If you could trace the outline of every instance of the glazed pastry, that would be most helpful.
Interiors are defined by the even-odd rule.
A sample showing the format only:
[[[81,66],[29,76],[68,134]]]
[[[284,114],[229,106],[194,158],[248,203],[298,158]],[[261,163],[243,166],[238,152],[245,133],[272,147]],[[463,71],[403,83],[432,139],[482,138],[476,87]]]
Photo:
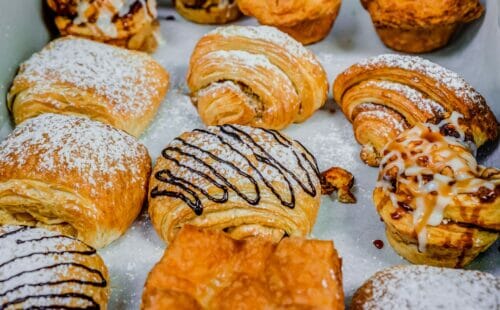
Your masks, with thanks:
[[[387,47],[398,51],[410,53],[421,53],[428,52],[445,46],[449,41],[452,36],[460,26],[479,18],[484,13],[484,9],[479,0],[456,0],[452,1],[438,0],[422,0],[418,1],[408,0],[361,0],[362,5],[369,13],[379,37]]]
[[[176,11],[185,18],[191,21],[202,24],[223,24],[228,23],[237,19],[241,16],[241,12],[239,10],[235,0],[174,0]]]
[[[256,237],[241,241],[237,241],[218,231],[206,230],[186,225],[166,251],[162,259],[151,271],[146,282],[141,308],[145,310],[164,309],[344,309],[342,282],[341,261],[331,241],[309,240],[293,237],[284,239],[278,244],[274,244],[264,239]]]
[[[107,269],[103,261],[93,248],[78,240],[39,228],[31,228],[20,226],[0,226],[0,290],[0,308],[5,310],[22,309],[106,309],[109,295],[109,282]]]
[[[204,129],[198,129],[183,134],[168,145],[162,152],[162,156],[157,161],[150,180],[149,201],[149,212],[153,225],[164,240],[171,242],[180,228],[186,224],[223,230],[236,239],[240,239],[255,235],[266,236],[276,241],[280,240],[285,234],[291,236],[304,236],[311,232],[315,221],[320,202],[321,186],[315,158],[298,142],[290,139],[276,131],[235,125],[225,125]]]
[[[399,309],[497,309],[500,305],[500,279],[490,274],[478,271],[459,270],[426,266],[395,266],[379,272],[366,281],[357,291],[354,295],[350,309],[354,310]]]
[[[328,83],[325,71],[312,53],[290,37],[274,28],[265,26],[255,27],[230,26],[216,29],[203,37],[198,43],[191,57],[187,80],[193,102],[196,106],[203,122],[208,125],[238,124],[275,129],[281,129],[294,122],[303,122],[323,105],[327,99]]]
[[[465,117],[464,125],[470,127],[473,139],[477,146],[496,139],[497,135],[497,122],[494,115],[486,104],[485,99],[457,74],[451,71],[420,57],[387,54],[366,59],[352,66],[339,75],[336,79],[333,86],[334,97],[348,119],[353,125],[356,140],[362,145],[361,157],[364,162],[372,166],[377,166],[380,161],[382,148],[405,130],[420,122],[427,122],[436,123],[449,116],[455,110]]]
[[[46,47],[22,64],[7,97],[7,103],[16,124],[43,113],[58,113],[84,116],[106,123],[123,130],[135,136],[139,136],[152,120],[168,89],[169,77],[167,72],[154,60],[146,54],[127,50],[88,40],[71,37],[65,37],[49,43]]]
[[[149,156],[145,147],[137,142],[134,138],[121,131],[104,124],[79,117],[51,114],[44,114],[21,123],[0,145],[0,224],[11,224],[44,227],[77,238],[94,247],[100,248],[105,246],[122,235],[128,228],[139,213],[146,195],[147,180],[151,169]]]
[[[103,42],[131,49],[152,52],[157,48],[159,40],[159,24],[156,19],[157,15],[156,6],[156,0],[142,0],[138,1],[126,0],[47,0],[48,6],[56,13],[55,23],[62,36],[72,35]]]
[[[282,31],[287,33],[303,44],[309,44],[314,43],[323,39],[328,35],[339,12],[341,4],[341,0],[301,0],[279,1],[257,0],[237,0],[238,5],[243,14],[255,17],[261,24],[272,26],[276,27]]]
[[[500,170],[493,168],[486,168],[477,164],[473,154],[475,147],[461,125],[465,122],[455,111],[450,118],[436,125],[428,124],[418,124],[411,129],[404,132],[386,146],[380,168],[378,182],[373,194],[374,203],[386,226],[387,237],[394,250],[412,263],[432,265],[444,267],[462,267],[468,264],[480,253],[484,251],[497,240],[500,224]]]

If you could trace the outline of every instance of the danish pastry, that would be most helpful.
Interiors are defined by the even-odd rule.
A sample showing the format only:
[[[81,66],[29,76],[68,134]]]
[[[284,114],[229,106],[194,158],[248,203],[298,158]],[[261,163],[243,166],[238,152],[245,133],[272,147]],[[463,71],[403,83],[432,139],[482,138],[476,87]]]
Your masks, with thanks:
[[[312,53],[290,37],[274,28],[265,26],[255,27],[231,26],[216,29],[203,37],[197,44],[191,57],[187,80],[193,102],[196,106],[203,122],[208,125],[237,124],[274,129],[281,129],[294,122],[302,122],[308,118],[326,102],[328,89],[328,83],[325,71]]]
[[[147,180],[151,169],[149,156],[145,147],[137,142],[132,136],[104,124],[84,118],[53,114],[44,114],[21,123],[0,145],[0,224],[10,224],[45,227],[79,239],[94,247],[100,248],[105,246],[122,235],[128,228],[139,213],[146,195]]]
[[[185,18],[191,21],[202,24],[224,24],[238,19],[242,15],[237,5],[235,0],[174,0],[176,11]]]
[[[146,54],[127,50],[88,40],[71,37],[65,37],[52,42],[21,65],[20,69],[8,94],[7,103],[16,124],[43,113],[58,113],[84,116],[101,121],[128,132],[138,137],[153,118],[168,89],[169,77],[167,72],[154,60]]]
[[[334,97],[348,119],[353,125],[356,140],[362,145],[361,157],[364,162],[372,166],[377,166],[380,161],[382,148],[405,130],[420,122],[426,122],[437,123],[443,119],[449,117],[453,111],[459,112],[465,119],[464,124],[470,128],[474,142],[479,147],[487,141],[495,140],[497,136],[497,120],[487,105],[484,98],[457,74],[436,64],[422,58],[413,56],[391,55],[387,54],[369,58],[351,66],[337,77],[333,86]]]
[[[381,164],[378,182],[373,194],[374,203],[386,226],[387,237],[394,250],[412,263],[432,265],[444,267],[462,267],[468,264],[480,253],[484,251],[497,240],[500,227],[500,170],[493,168],[486,168],[478,165],[472,153],[475,148],[463,126],[464,120],[460,118],[458,113],[454,112],[450,118],[437,124],[418,124],[411,129],[404,132],[386,146]]]
[[[370,15],[376,30],[380,38],[386,46],[398,51],[412,53],[422,53],[431,51],[445,46],[449,41],[452,36],[461,25],[472,21],[479,18],[484,13],[484,9],[479,0],[458,0],[452,1],[436,0],[422,0],[418,1],[408,0],[361,0],[363,7],[368,11]]]
[[[5,310],[20,309],[106,309],[109,295],[109,282],[107,269],[103,261],[93,248],[78,240],[43,229],[18,226],[0,226],[0,290],[0,308]]]
[[[218,231],[206,230],[186,225],[166,251],[162,259],[151,271],[146,282],[142,303],[142,309],[296,309],[344,309],[342,282],[341,261],[331,241],[309,240],[295,237],[285,238],[278,244],[274,244],[267,240],[257,237],[237,241]]]
[[[284,235],[295,236],[304,236],[311,232],[320,203],[321,189],[319,174],[315,158],[298,142],[290,139],[276,131],[235,125],[224,125],[187,132],[175,139],[164,149],[153,170],[149,187],[149,212],[153,225],[164,240],[171,242],[180,228],[186,224],[222,230],[237,239],[241,239],[260,234],[278,242]]]
[[[380,309],[394,310],[403,308],[408,309],[497,309],[500,305],[500,282],[499,278],[487,273],[477,271],[459,270],[426,266],[396,266],[378,272],[364,283],[354,295],[350,309],[354,310],[369,309],[373,310]]]
[[[143,0],[139,1],[123,0],[102,0],[98,1],[90,0],[47,0],[48,6],[56,13],[55,23],[62,36],[72,35],[103,42],[131,49],[152,52],[157,48],[159,40],[159,24],[156,19],[157,15],[156,6],[156,0]]]
[[[329,33],[339,12],[341,4],[341,0],[300,0],[278,1],[256,0],[236,0],[241,11],[246,15],[253,16],[262,24],[276,27],[282,31],[287,33],[303,44],[310,44],[324,39]]]

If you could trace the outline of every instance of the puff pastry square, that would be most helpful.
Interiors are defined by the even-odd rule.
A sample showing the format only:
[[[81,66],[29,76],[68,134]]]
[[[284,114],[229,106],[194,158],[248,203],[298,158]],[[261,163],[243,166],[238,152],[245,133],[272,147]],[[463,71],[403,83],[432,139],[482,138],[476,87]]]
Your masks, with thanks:
[[[307,240],[300,238],[285,238],[278,245],[260,238],[253,238],[242,241],[237,241],[220,232],[202,229],[191,226],[185,226],[171,246],[166,251],[162,259],[149,274],[143,295],[142,309],[285,309],[344,309],[342,282],[341,261],[331,241]]]
[[[139,213],[146,195],[147,180],[151,169],[151,162],[146,148],[129,135],[108,125],[85,118],[48,113],[28,120],[19,125],[0,145],[0,225],[10,224],[45,227],[77,238],[96,248],[105,246],[121,236],[128,228]]]
[[[48,6],[56,13],[55,23],[62,36],[72,35],[103,42],[131,49],[152,52],[157,48],[160,39],[159,30],[159,24],[155,17],[157,17],[156,0],[142,0],[138,1],[124,0],[47,0]]]
[[[89,40],[72,37],[65,37],[53,41],[22,64],[7,97],[7,103],[16,124],[43,113],[56,113],[85,116],[111,125],[138,137],[153,118],[168,89],[169,75],[157,62],[146,54],[128,50]]]

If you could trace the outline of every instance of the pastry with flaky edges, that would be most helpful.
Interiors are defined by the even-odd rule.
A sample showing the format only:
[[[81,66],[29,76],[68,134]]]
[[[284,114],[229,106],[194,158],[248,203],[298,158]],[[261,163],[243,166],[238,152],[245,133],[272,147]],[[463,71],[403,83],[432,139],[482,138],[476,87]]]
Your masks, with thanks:
[[[344,296],[342,286],[341,260],[331,241],[311,240],[295,237],[285,238],[277,244],[263,238],[255,237],[244,240],[235,240],[220,232],[187,225],[179,233],[177,237],[165,252],[164,256],[149,274],[143,294],[141,310],[164,309],[339,309],[344,309]]]
[[[497,240],[500,227],[500,170],[478,165],[474,156],[475,146],[461,116],[455,111],[449,119],[444,120],[437,125],[420,123],[400,135],[384,148],[377,185],[373,194],[374,203],[386,227],[387,238],[395,251],[412,263],[448,267],[462,267],[468,264]]]
[[[15,123],[18,124],[29,118],[45,113],[55,113],[84,116],[106,123],[123,130],[135,136],[139,136],[153,119],[168,89],[169,76],[165,69],[151,57],[146,54],[75,37],[64,37],[51,42],[39,52],[33,55],[21,65],[7,96],[7,105],[12,114]]]
[[[361,0],[362,5],[369,12],[378,35],[385,45],[394,50],[410,53],[421,53],[428,52],[445,46],[460,26],[479,18],[485,11],[479,0],[421,0],[417,1],[411,0]]]
[[[383,270],[370,277],[354,294],[350,309],[355,310],[377,310],[382,309],[387,310],[410,309],[497,309],[500,305],[500,279],[490,274],[479,271],[450,269],[427,266],[395,266]]]
[[[76,239],[40,228],[33,228],[7,225],[0,228],[0,308],[5,310],[24,309],[106,309],[110,292],[109,278],[107,268],[95,249]]]
[[[191,57],[187,80],[193,102],[196,107],[203,122],[208,125],[237,124],[274,129],[281,129],[295,122],[303,122],[324,104],[327,98],[328,84],[326,73],[314,54],[286,34],[272,27],[262,26],[256,27],[230,26],[218,28],[204,36],[197,44]]]
[[[47,0],[48,6],[56,13],[55,23],[62,36],[72,35],[111,44],[130,49],[151,52],[155,51],[158,45],[159,40],[159,24],[157,20],[156,0],[142,0],[138,1],[124,0]]]
[[[365,59],[353,65],[336,77],[333,87],[334,97],[349,121],[352,123],[356,139],[362,146],[361,157],[364,162],[372,166],[379,166],[382,148],[389,142],[393,140],[403,131],[420,122],[437,123],[443,119],[449,117],[453,111],[460,113],[466,121],[462,124],[471,130],[473,140],[478,147],[489,141],[494,141],[497,137],[497,121],[494,115],[486,103],[485,99],[458,74],[425,59],[419,57],[390,54],[386,54]]]
[[[340,9],[341,4],[341,0],[297,0],[279,1],[257,0],[236,0],[241,11],[246,15],[255,17],[261,24],[276,27],[282,31],[287,33],[303,44],[311,44],[324,39],[329,33],[335,21]]]
[[[201,24],[225,24],[238,19],[242,15],[237,5],[236,0],[174,0],[174,4],[177,11],[180,14],[185,18],[191,21]]]
[[[154,227],[164,240],[171,242],[181,227],[188,224],[221,230],[238,239],[256,235],[265,236],[275,241],[279,240],[284,236],[304,236],[310,233],[314,224],[320,203],[321,189],[320,178],[315,158],[298,142],[291,139],[276,131],[237,125],[223,125],[194,130],[183,134],[171,142],[162,152],[155,165],[149,184],[149,211]]]
[[[0,145],[0,225],[9,224],[44,227],[79,239],[96,248],[104,247],[121,236],[127,230],[139,213],[146,197],[147,181],[151,168],[151,162],[146,148],[131,136],[122,131],[105,124],[84,118],[47,113],[28,120],[19,125]]]

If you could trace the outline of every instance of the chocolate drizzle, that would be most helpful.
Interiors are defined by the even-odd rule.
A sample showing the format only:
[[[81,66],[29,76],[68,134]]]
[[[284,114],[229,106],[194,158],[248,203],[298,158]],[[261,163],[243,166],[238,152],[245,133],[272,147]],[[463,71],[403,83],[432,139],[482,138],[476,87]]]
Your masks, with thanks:
[[[151,198],[166,196],[181,199],[199,216],[204,212],[200,194],[212,201],[223,204],[229,200],[230,192],[234,192],[237,196],[250,205],[258,205],[261,199],[262,183],[284,207],[294,208],[296,201],[295,184],[313,198],[318,194],[316,187],[319,182],[320,175],[315,158],[298,141],[292,141],[276,131],[258,128],[230,125],[223,125],[204,129],[196,129],[189,138],[176,138],[162,153],[163,158],[169,162],[169,168],[157,171],[154,176],[157,180],[167,184],[169,188],[164,190],[156,186],[151,190]],[[202,143],[193,143],[193,139],[214,139],[218,147],[211,149],[220,149],[222,153],[230,153],[229,158],[206,149]],[[276,158],[262,141],[268,141],[276,148],[289,154],[289,158],[293,163],[287,162],[282,158]],[[250,195],[241,191],[237,184],[251,184],[253,191]],[[277,178],[284,181],[287,190],[277,188],[272,182]],[[271,178],[262,171],[270,168],[275,174],[275,178]],[[235,175],[239,183],[233,184],[227,175]],[[211,189],[210,193],[204,188],[204,184],[215,186],[218,190]],[[185,170],[193,176],[190,180],[185,175]],[[221,166],[225,169],[216,169]]]
[[[78,286],[90,286],[103,288],[107,286],[107,282],[100,270],[94,269],[80,263],[79,256],[92,256],[97,255],[95,249],[73,238],[34,228],[21,227],[10,231],[0,233],[0,238],[4,244],[0,244],[2,251],[7,251],[12,246],[27,246],[26,253],[20,249],[21,255],[15,255],[7,261],[0,262],[0,289],[0,309],[20,306],[27,309],[100,309],[99,304],[91,296],[83,294]],[[64,246],[47,246],[47,242],[51,245],[51,239],[70,239],[75,244],[62,241],[54,243]],[[67,268],[78,270],[79,278],[72,278],[68,276]],[[54,276],[60,273],[65,275],[61,280]],[[61,288],[56,286],[64,286],[64,293],[61,293]],[[44,299],[38,305],[35,301],[40,299]],[[16,283],[9,288],[8,283]],[[75,308],[75,303],[82,306]],[[34,234],[35,230],[43,232]],[[54,286],[54,290],[46,289]],[[9,257],[8,253],[2,257]],[[9,271],[15,271],[12,275]],[[44,276],[45,272],[50,276]],[[72,285],[78,285],[75,289]],[[35,236],[39,238],[29,238]]]

